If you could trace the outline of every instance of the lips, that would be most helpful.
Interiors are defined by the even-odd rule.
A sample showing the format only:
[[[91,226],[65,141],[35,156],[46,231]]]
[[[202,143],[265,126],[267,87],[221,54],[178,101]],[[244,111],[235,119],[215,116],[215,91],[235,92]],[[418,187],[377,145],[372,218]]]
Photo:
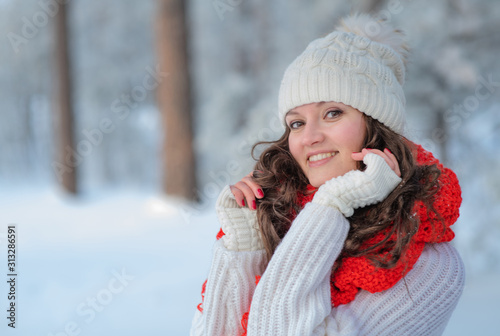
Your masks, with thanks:
[[[338,153],[339,152],[333,151],[329,152],[318,152],[312,153],[308,155],[307,164],[308,167],[311,168],[322,166],[324,164],[325,164],[335,157]]]
[[[322,160],[336,155],[336,152],[327,152],[325,153],[321,153],[309,156],[308,161],[310,162],[314,162]]]

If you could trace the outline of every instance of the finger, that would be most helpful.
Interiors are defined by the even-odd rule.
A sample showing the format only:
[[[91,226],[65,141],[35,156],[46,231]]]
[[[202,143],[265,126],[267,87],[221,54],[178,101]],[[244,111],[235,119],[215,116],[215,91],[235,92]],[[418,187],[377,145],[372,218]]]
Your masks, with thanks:
[[[351,155],[352,159],[356,161],[362,161],[365,155],[361,152],[353,152]]]
[[[372,153],[382,157],[389,167],[399,176],[400,176],[400,172],[398,163],[396,158],[395,157],[390,151],[386,150],[382,151],[377,149],[365,148],[361,150],[361,155],[357,155],[358,159],[360,157],[365,157],[368,153]],[[391,153],[391,156],[387,155]]]
[[[362,161],[367,154],[369,153],[373,153],[378,155],[382,157],[386,160],[388,159],[384,154],[383,152],[377,149],[365,148],[364,148],[360,151],[362,152],[353,152],[351,155],[352,158],[357,161]]]
[[[245,202],[244,198],[245,198],[244,194],[239,188],[234,185],[231,185],[230,188],[231,191],[234,196],[236,201],[238,204],[238,205],[242,206],[242,207],[246,205]]]
[[[394,161],[384,152],[380,150],[376,149],[371,149],[367,151],[367,155],[369,152],[378,155],[384,159],[389,167],[394,171],[396,170],[397,166],[397,161],[398,160]]]
[[[391,169],[395,172],[397,176],[401,177],[401,173],[400,171],[399,164],[396,158],[389,149],[385,148],[384,151],[383,151],[376,149],[367,148],[363,148],[361,152],[355,152],[351,154],[351,155],[353,159],[358,161],[363,160],[365,156],[369,153],[372,153],[381,156],[386,162]]]
[[[378,154],[377,151],[380,153],[383,153],[380,151],[369,148],[361,148],[363,149],[359,152],[353,152],[351,155],[353,159],[361,162],[368,153],[373,153]]]
[[[255,195],[252,189],[243,179],[241,181],[237,182],[234,186],[240,190],[243,194],[246,201],[246,204],[250,209],[255,210],[256,208],[256,204]]]
[[[398,160],[397,159],[387,147],[386,149],[385,147],[384,152],[393,163],[395,167],[394,171],[400,178],[401,176],[401,172],[399,166]]]
[[[255,197],[260,199],[264,197],[264,194],[262,189],[260,185],[255,182],[253,178],[253,173],[251,173],[240,180],[245,183],[251,188],[253,192]]]

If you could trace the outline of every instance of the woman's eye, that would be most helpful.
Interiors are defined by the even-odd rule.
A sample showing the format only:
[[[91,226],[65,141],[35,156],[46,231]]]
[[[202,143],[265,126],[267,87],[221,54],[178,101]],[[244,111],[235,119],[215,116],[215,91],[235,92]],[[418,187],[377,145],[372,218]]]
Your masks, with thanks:
[[[304,122],[298,121],[292,121],[289,125],[290,129],[297,129],[304,124],[302,123]]]
[[[326,113],[325,118],[329,118],[332,119],[337,117],[343,112],[340,110],[331,110]]]

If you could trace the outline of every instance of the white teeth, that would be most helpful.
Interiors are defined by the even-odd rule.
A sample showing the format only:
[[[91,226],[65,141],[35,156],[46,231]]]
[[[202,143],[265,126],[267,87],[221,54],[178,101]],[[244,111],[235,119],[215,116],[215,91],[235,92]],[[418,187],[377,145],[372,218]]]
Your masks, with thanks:
[[[326,158],[331,157],[335,155],[335,153],[322,153],[314,155],[313,155],[309,157],[309,161],[312,162],[318,161]]]

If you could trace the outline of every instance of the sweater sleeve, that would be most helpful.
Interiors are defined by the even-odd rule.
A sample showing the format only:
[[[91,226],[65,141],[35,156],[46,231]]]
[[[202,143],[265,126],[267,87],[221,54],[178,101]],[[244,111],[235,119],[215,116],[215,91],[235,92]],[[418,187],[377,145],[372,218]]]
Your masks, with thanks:
[[[240,207],[237,203],[230,189],[230,186],[226,186],[221,192],[216,203],[216,210],[223,234],[222,239],[226,248],[233,251],[246,251],[259,250],[264,248],[257,222],[256,211],[250,209],[246,207]]]
[[[215,336],[240,335],[243,331],[241,324],[241,319],[244,313],[248,311],[255,288],[255,275],[261,275],[265,268],[265,250],[249,251],[232,251],[227,249],[220,239],[215,244],[210,271],[206,285],[202,311],[196,310],[192,323],[190,335],[195,336],[208,335]]]
[[[349,229],[348,221],[337,209],[312,202],[307,204],[295,219],[290,229],[276,250],[259,282],[252,301],[248,325],[248,335],[326,335],[328,318],[331,314],[330,285],[329,280],[333,264],[341,251]]]
[[[464,268],[458,253],[447,243],[428,245],[417,263],[404,279],[388,290],[374,294],[361,290],[353,302],[332,309],[330,297],[330,275],[332,267],[342,248],[349,229],[348,221],[335,209],[309,202],[296,218],[287,234],[273,256],[255,291],[251,306],[248,327],[248,335],[322,335],[334,336],[375,335],[441,335],[460,297],[464,284]]]
[[[214,246],[210,271],[202,293],[203,301],[195,313],[191,329],[191,335],[240,335],[243,331],[241,320],[244,313],[248,312],[255,288],[255,278],[264,272],[266,260],[266,254],[263,248],[258,231],[255,227],[256,223],[255,213],[246,208],[241,208],[235,200],[228,186],[222,190],[216,204],[216,211],[223,230],[223,237],[216,242]]]

